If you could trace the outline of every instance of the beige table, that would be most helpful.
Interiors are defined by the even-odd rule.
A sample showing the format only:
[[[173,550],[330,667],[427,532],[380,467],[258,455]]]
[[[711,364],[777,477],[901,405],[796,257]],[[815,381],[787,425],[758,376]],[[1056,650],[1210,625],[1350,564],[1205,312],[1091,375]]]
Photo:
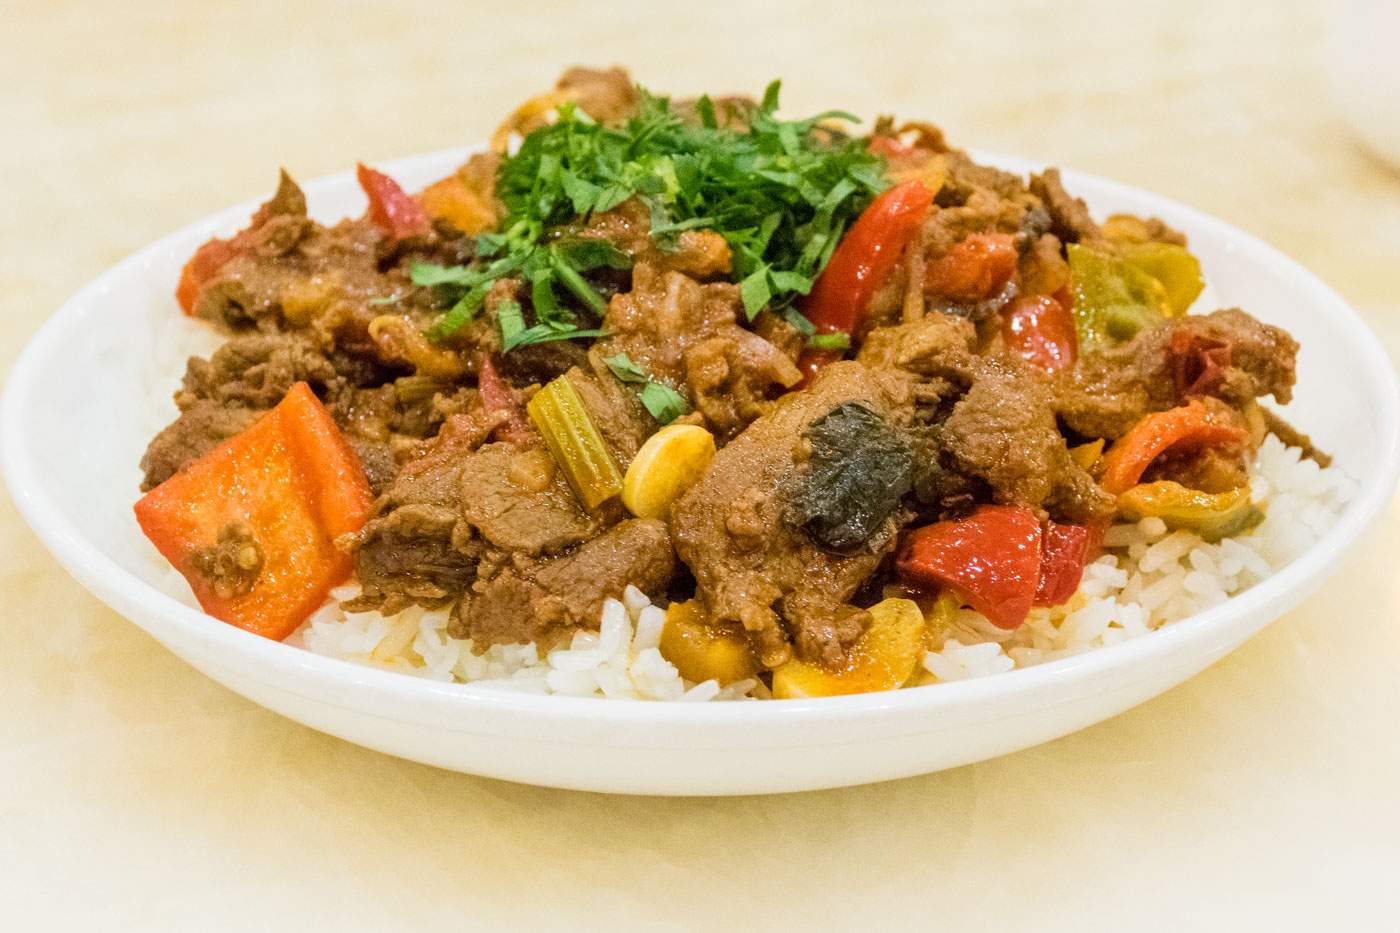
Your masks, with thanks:
[[[1400,926],[1400,571],[1400,515],[1393,509],[1346,570],[1321,592],[1208,672],[1137,710],[1052,744],[983,764],[885,785],[785,797],[717,800],[626,799],[537,789],[447,773],[366,751],[284,720],[204,679],[80,589],[55,565],[0,496],[0,929],[126,930],[321,929],[1395,929]],[[932,116],[961,144],[1037,156],[1142,185],[1220,216],[1282,247],[1360,307],[1394,357],[1400,353],[1400,176],[1359,152],[1331,110],[1321,81],[1326,4],[1183,1],[1151,5],[1075,2],[839,5],[825,11],[720,4],[494,4],[140,3],[12,3],[0,4],[0,308],[0,371],[49,312],[91,276],[159,234],[271,187],[278,164],[307,179],[352,163],[481,140],[503,112],[573,61],[627,62],[645,83],[682,92],[757,88],[781,74],[789,113],[834,107]]]

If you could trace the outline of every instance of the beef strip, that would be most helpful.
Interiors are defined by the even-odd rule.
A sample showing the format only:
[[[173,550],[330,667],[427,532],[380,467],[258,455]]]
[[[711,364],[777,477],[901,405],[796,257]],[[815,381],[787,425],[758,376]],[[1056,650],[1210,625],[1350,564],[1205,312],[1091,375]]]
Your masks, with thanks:
[[[802,483],[802,463],[811,448],[803,434],[813,422],[843,402],[858,402],[881,417],[895,419],[894,387],[886,387],[874,372],[857,362],[845,360],[826,367],[806,390],[787,395],[718,452],[701,479],[673,507],[671,532],[676,551],[696,576],[697,592],[715,623],[739,622],[753,635],[763,665],[774,668],[791,657],[794,644],[799,656],[835,664],[868,624],[868,614],[847,602],[894,546],[898,524],[894,516],[855,553],[837,554],[820,546],[787,519],[788,495]]]
[[[1260,408],[1267,431],[1275,435],[1287,446],[1301,448],[1303,457],[1314,460],[1320,467],[1329,467],[1332,461],[1332,456],[1314,446],[1309,436],[1301,432],[1272,410],[1261,406]]]
[[[451,416],[423,454],[404,465],[387,491],[376,500],[368,523],[350,542],[362,595],[352,604],[356,609],[379,608],[390,613],[414,602],[434,606],[459,595],[475,577],[477,561],[486,548],[462,514],[460,477],[467,462],[505,416],[478,408],[472,414]]]
[[[655,598],[663,594],[675,570],[675,558],[664,522],[632,518],[613,527],[568,554],[550,559],[533,559],[517,554],[505,561],[494,573],[477,581],[455,609],[448,630],[455,638],[472,638],[474,650],[483,651],[492,644],[536,643],[543,652],[572,627],[598,628],[605,599],[620,599],[627,586],[634,585]]]
[[[537,440],[523,446],[502,442],[488,444],[464,456],[458,465],[458,488],[453,499],[460,503],[460,516],[494,547],[533,556],[558,554],[593,537],[616,521],[616,508],[603,508],[597,513],[590,513],[577,500],[543,444]]]
[[[1092,218],[1084,201],[1069,194],[1064,188],[1057,168],[1048,168],[1043,173],[1030,175],[1029,190],[1042,204],[1049,214],[1051,222],[1049,231],[1066,243],[1095,242],[1105,239],[1101,229]]]
[[[1071,459],[1065,439],[1057,427],[1048,380],[1028,367],[1014,364],[986,366],[952,410],[939,437],[941,451],[958,472],[985,481],[996,504],[1030,507],[1042,517],[1083,524],[1112,515],[1114,500],[1098,488],[1088,474]]]
[[[347,442],[358,458],[363,469],[372,493],[377,497],[386,491],[398,473],[400,465],[392,445],[382,441],[372,440],[355,435],[346,435]]]
[[[258,415],[278,404],[293,385],[305,381],[323,402],[362,459],[375,494],[384,490],[397,468],[391,443],[398,434],[422,439],[434,433],[452,406],[454,390],[442,384],[443,392],[419,392],[413,400],[403,397],[389,381],[396,372],[368,358],[350,356],[305,331],[299,332],[239,335],[222,344],[209,359],[190,357],[176,403],[182,412],[175,422],[153,440],[142,463],[144,489],[152,488],[187,464],[251,424]]]
[[[567,375],[600,435],[609,447],[619,468],[625,471],[643,443],[659,426],[640,400],[636,387],[625,385],[616,378],[607,365],[602,350],[595,346],[587,356],[586,368],[572,368]]]
[[[220,599],[227,600],[250,593],[264,567],[264,557],[262,549],[248,527],[240,522],[231,522],[218,529],[216,544],[194,549],[189,555],[188,570],[203,579]]]
[[[638,198],[631,198],[614,208],[593,216],[578,232],[581,237],[605,239],[632,259],[634,264],[644,263],[659,272],[678,272],[700,281],[709,281],[726,277],[731,270],[732,253],[723,236],[709,230],[681,231],[671,249],[662,249],[650,235],[651,223],[649,210]]]
[[[309,334],[253,334],[233,338],[221,345],[208,360],[197,357],[190,358],[176,404],[183,408],[197,399],[211,400],[221,405],[255,409],[268,409],[277,404],[296,382],[307,382],[319,398],[338,397],[350,384],[350,380],[327,355],[323,347]]]
[[[260,413],[242,408],[226,408],[213,401],[198,400],[150,442],[140,462],[144,475],[140,489],[146,493],[175,474],[187,464],[204,455],[250,426]]]
[[[1061,242],[1055,235],[1047,233],[1036,238],[1029,248],[1022,254],[1018,263],[1018,276],[1021,293],[1027,295],[1051,295],[1070,285],[1070,273]]]
[[[174,396],[181,415],[152,441],[142,459],[143,491],[148,491],[188,464],[249,426],[258,415],[277,404],[296,381],[307,381],[321,397],[344,388],[348,384],[332,363],[316,349],[309,337],[281,335],[250,335],[232,339],[218,348],[209,360],[192,356],[188,361],[182,387]]]
[[[470,260],[473,241],[449,226],[404,239],[386,238],[367,218],[347,219],[329,228],[308,219],[301,191],[284,175],[278,194],[254,216],[250,226],[229,242],[230,257],[200,286],[192,308],[193,315],[231,332],[307,330],[340,351],[427,374],[452,376],[469,372],[472,347],[430,345],[422,336],[438,314],[432,289],[413,285],[408,270],[412,260],[454,265]]]
[[[233,254],[201,288],[193,306],[193,315],[228,330],[239,331],[262,325],[264,329],[304,325],[334,302],[347,301],[363,306],[370,297],[391,293],[379,271],[375,247],[381,235],[368,220],[344,221],[329,229],[307,218],[305,200],[293,183],[294,196],[285,191],[290,181],[285,175],[277,194],[253,218],[249,227],[234,238]]]
[[[1063,424],[1084,437],[1117,439],[1147,414],[1175,407],[1184,400],[1174,375],[1173,338],[1179,331],[1229,347],[1228,364],[1222,367],[1210,394],[1236,407],[1269,394],[1283,405],[1291,399],[1298,343],[1283,329],[1262,323],[1237,308],[1180,318],[1141,331],[1127,343],[1086,353],[1073,365],[1053,375],[1056,411]]]

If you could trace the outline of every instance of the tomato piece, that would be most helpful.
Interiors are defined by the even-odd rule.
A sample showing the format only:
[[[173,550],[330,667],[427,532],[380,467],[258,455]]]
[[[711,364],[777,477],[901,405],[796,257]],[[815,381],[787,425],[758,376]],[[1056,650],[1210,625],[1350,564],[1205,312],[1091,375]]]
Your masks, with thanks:
[[[1088,527],[1063,524],[1048,521],[1043,524],[1042,533],[1040,577],[1033,605],[1045,607],[1062,605],[1072,597],[1079,587],[1090,550],[1091,531]]]
[[[210,616],[278,641],[294,631],[325,599],[331,588],[349,578],[352,559],[333,544],[336,537],[360,529],[368,515],[373,498],[361,464],[330,416],[305,383],[297,383],[277,406],[240,434],[193,463],[144,496],[133,506],[139,526],[164,557],[188,580],[201,606]],[[256,552],[257,562],[241,586],[232,587],[200,568],[233,528]]]
[[[1009,631],[1021,626],[1032,607],[1041,578],[1041,525],[1029,509],[1005,506],[982,506],[966,520],[941,522],[919,528],[907,536],[896,566],[901,575],[915,584],[947,586],[998,627]]]
[[[927,264],[925,270],[925,293],[943,300],[959,303],[975,303],[992,297],[1004,289],[1016,270],[1018,257],[1012,234],[971,234],[956,245],[950,253]]]
[[[1198,399],[1192,399],[1187,405],[1146,415],[1130,431],[1111,446],[1100,461],[1102,475],[1100,486],[1109,494],[1119,495],[1136,485],[1149,465],[1169,448],[1187,445],[1202,446],[1238,447],[1248,439],[1248,431],[1227,414],[1211,409]]]
[[[1068,309],[1052,297],[1044,295],[1024,297],[1014,303],[1003,319],[1002,334],[1008,352],[1041,368],[1052,372],[1073,364],[1077,356],[1077,340],[1073,319]]]
[[[428,233],[430,227],[428,216],[421,203],[405,192],[393,178],[358,162],[356,172],[358,181],[369,200],[368,218],[385,236],[399,238]]]
[[[934,193],[924,182],[914,180],[890,188],[875,198],[840,241],[800,308],[819,334],[853,334],[867,314],[872,296],[890,274],[904,250],[923,222],[933,201]],[[829,351],[809,350],[804,354],[805,366],[798,364],[808,372],[835,357]]]

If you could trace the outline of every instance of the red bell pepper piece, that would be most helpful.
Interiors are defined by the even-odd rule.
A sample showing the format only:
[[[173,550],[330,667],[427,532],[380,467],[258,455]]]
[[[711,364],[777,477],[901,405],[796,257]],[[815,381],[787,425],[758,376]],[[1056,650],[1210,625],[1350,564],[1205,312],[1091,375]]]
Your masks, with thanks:
[[[896,567],[905,578],[917,584],[947,586],[1000,629],[1013,630],[1023,623],[1032,606],[1041,581],[1041,525],[1029,509],[1005,506],[981,506],[971,517],[960,521],[940,522],[914,530],[906,539]]]
[[[296,629],[352,571],[351,558],[334,545],[335,538],[360,529],[368,516],[373,496],[360,463],[329,415],[305,383],[297,383],[277,406],[240,434],[194,462],[140,499],[133,508],[139,525],[160,552],[187,580],[208,615],[278,641]],[[245,589],[231,594],[194,566],[195,557],[220,541],[220,531],[235,525],[252,538],[262,563]]]
[[[867,147],[868,151],[891,158],[904,155],[911,151],[912,147],[893,136],[879,136],[871,139]]]
[[[399,184],[387,175],[358,162],[357,167],[357,179],[369,201],[368,218],[386,237],[401,238],[430,232],[430,225],[427,214],[420,202],[405,192]]]
[[[1168,350],[1171,360],[1173,379],[1179,398],[1186,399],[1211,395],[1218,391],[1232,362],[1233,346],[1230,341],[1195,332],[1183,326],[1172,333]]]
[[[523,445],[535,433],[525,411],[518,403],[509,386],[499,375],[490,355],[482,355],[478,375],[478,385],[482,406],[487,412],[504,412],[507,418],[495,431],[501,440]]]
[[[212,277],[231,259],[237,254],[238,250],[234,239],[227,240],[218,238],[213,238],[201,246],[184,266],[174,295],[186,316],[192,314],[199,291],[203,284]]]
[[[1047,522],[1042,527],[1041,560],[1039,580],[1033,604],[1042,607],[1058,606],[1068,601],[1078,589],[1090,551],[1091,531],[1088,527]]]
[[[956,245],[950,253],[926,265],[925,273],[925,293],[944,300],[959,303],[975,303],[993,297],[1004,288],[1016,270],[1018,256],[1012,234],[971,234]]]
[[[872,296],[890,274],[903,251],[923,222],[933,202],[934,192],[917,179],[890,188],[875,198],[840,241],[800,308],[819,334],[853,334],[867,315]],[[841,355],[832,351],[807,350],[798,366],[809,374]]]
[[[1003,317],[1002,334],[1008,352],[1041,368],[1052,372],[1073,364],[1077,356],[1077,337],[1072,316],[1067,308],[1050,296],[1038,295],[1020,298]]]
[[[1183,445],[1237,447],[1245,442],[1249,432],[1241,425],[1229,420],[1229,416],[1212,410],[1198,399],[1192,399],[1187,405],[1146,415],[1125,435],[1116,441],[1104,455],[1100,463],[1102,474],[1100,485],[1109,494],[1119,495],[1136,485],[1149,465],[1167,449]]]

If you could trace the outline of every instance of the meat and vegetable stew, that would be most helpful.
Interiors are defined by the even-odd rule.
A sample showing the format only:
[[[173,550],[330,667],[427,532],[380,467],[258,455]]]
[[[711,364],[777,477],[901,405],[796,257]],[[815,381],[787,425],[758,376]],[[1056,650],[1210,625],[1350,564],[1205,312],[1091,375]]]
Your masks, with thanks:
[[[1289,334],[1236,308],[1189,315],[1205,283],[1184,236],[1156,219],[1117,215],[1098,223],[1052,169],[1025,178],[976,163],[928,124],[880,119],[865,131],[846,113],[779,119],[777,82],[759,98],[664,99],[637,87],[624,71],[576,69],[511,115],[487,150],[415,195],[363,164],[357,174],[370,205],[363,216],[326,226],[309,219],[304,194],[287,174],[244,231],[203,245],[185,267],[175,294],[183,310],[228,338],[210,358],[190,358],[176,401],[181,414],[148,445],[138,522],[213,616],[274,639],[288,638],[333,595],[336,617],[442,618],[442,641],[465,644],[462,665],[498,646],[534,645],[534,660],[571,644],[588,648],[616,600],[631,614],[651,600],[653,648],[685,683],[744,684],[745,695],[805,696],[887,689],[944,677],[924,659],[961,631],[1001,643],[1032,621],[1053,626],[1089,602],[1086,565],[1101,579],[1129,559],[1125,524],[1155,540],[1230,543],[1265,521],[1268,506],[1251,493],[1251,464],[1270,433],[1323,467],[1327,458],[1258,400],[1290,401],[1298,346]]]

